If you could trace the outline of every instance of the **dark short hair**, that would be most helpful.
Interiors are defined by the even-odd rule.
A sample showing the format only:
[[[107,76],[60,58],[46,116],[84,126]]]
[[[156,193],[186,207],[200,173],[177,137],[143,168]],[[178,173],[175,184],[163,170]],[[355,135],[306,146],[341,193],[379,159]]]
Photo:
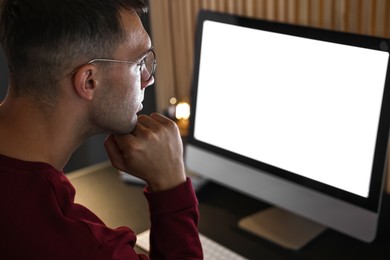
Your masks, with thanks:
[[[147,8],[143,0],[1,0],[0,15],[0,40],[7,58],[10,74],[10,81],[16,94],[33,94],[39,98],[53,101],[57,94],[56,84],[65,71],[78,60],[99,57],[109,56],[123,40],[124,34],[120,18],[120,10],[127,10],[140,14],[147,12]]]

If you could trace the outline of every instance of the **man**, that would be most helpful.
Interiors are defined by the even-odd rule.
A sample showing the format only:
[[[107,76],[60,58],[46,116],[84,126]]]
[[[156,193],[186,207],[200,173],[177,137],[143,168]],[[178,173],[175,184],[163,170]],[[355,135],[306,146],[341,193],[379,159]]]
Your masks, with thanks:
[[[151,259],[202,259],[202,253],[197,229],[198,213],[196,198],[190,182],[185,175],[182,157],[182,146],[178,129],[172,121],[158,114],[137,117],[136,113],[142,109],[144,89],[154,82],[155,59],[150,39],[141,24],[139,14],[145,11],[145,4],[139,0],[1,0],[0,19],[0,39],[8,60],[10,75],[10,84],[6,98],[0,106],[0,204],[1,211],[0,234],[0,259],[147,259],[145,255],[137,255],[133,249],[136,239],[134,233],[128,228],[110,229],[101,220],[86,208],[73,202],[75,191],[62,171],[72,153],[90,136],[99,133],[110,133],[105,143],[112,164],[118,169],[131,173],[147,182],[145,193],[151,212]]]

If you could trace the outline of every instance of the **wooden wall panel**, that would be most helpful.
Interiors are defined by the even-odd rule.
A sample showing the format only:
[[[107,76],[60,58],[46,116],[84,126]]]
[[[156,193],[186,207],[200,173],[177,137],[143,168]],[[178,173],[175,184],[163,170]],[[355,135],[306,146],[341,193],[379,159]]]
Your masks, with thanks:
[[[157,103],[157,108],[160,112],[164,108],[169,97],[175,95],[175,75],[174,71],[176,70],[173,63],[173,45],[171,21],[170,10],[170,0],[159,0],[157,1],[153,0],[151,3],[150,14],[151,18],[151,26],[153,46],[156,53],[158,65],[157,64],[156,81],[156,85],[159,87],[156,89]]]
[[[390,37],[390,0],[150,0],[151,18],[153,40],[158,60],[158,69],[156,77],[157,95],[157,106],[160,111],[167,107],[170,97],[175,96],[181,99],[188,99],[191,81],[194,45],[195,26],[197,14],[200,9],[212,10],[290,23],[363,34]]]

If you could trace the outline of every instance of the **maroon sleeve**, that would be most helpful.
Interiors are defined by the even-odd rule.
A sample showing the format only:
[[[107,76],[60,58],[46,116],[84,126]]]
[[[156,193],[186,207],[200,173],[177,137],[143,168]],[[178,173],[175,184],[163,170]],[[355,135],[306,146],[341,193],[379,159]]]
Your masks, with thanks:
[[[187,181],[174,189],[155,193],[148,192],[146,188],[144,192],[149,204],[151,222],[150,255],[150,259],[184,259],[188,260],[199,259],[203,259],[203,255],[197,227],[199,215],[198,206],[198,202],[190,180],[188,178]]]

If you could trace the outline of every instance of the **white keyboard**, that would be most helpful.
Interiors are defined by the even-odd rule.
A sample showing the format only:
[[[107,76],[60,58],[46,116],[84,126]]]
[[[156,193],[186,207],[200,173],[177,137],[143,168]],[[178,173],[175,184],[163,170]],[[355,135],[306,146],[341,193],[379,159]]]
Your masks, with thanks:
[[[200,240],[202,245],[204,258],[206,260],[242,260],[246,259],[227,248],[223,246],[201,234],[200,235]],[[149,230],[147,230],[137,235],[137,240],[136,245],[138,246],[147,252],[149,252]]]

